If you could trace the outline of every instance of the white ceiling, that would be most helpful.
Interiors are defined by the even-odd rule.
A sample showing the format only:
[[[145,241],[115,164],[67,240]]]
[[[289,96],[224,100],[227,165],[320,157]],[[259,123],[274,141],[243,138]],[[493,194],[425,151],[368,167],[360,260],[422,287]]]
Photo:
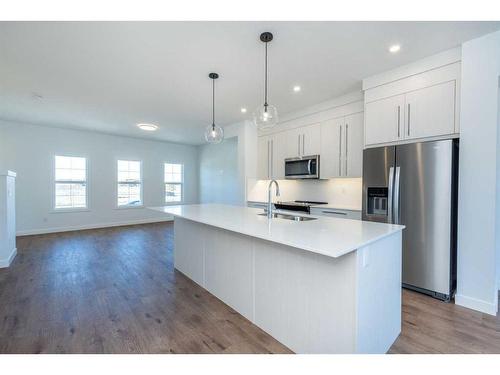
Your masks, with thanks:
[[[276,39],[269,45],[270,89],[270,103],[277,106],[281,115],[361,88],[361,79],[456,46],[465,41],[500,28],[500,22],[0,22],[0,118],[37,124],[94,130],[108,133],[194,144],[203,143],[203,132],[211,118],[211,81],[207,76],[210,71],[218,71],[216,121],[221,126],[251,118],[252,111],[263,101],[263,46],[258,37],[262,31],[272,31]],[[153,122],[161,128],[155,133],[145,133],[134,125],[139,122]],[[394,43],[402,44],[399,54],[390,54],[387,47]],[[292,87],[298,83],[303,89],[300,93],[293,93]],[[247,114],[239,113],[242,106],[248,108]]]

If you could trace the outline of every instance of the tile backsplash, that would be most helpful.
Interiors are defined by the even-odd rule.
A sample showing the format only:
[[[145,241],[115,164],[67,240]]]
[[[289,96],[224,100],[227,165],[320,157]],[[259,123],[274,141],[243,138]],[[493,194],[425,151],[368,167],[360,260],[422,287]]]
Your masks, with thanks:
[[[319,180],[277,180],[280,186],[281,196],[275,200],[286,201],[299,200],[326,201],[330,205],[340,208],[360,210],[362,197],[362,178],[337,178],[339,179]],[[267,201],[268,180],[247,179],[247,201]]]

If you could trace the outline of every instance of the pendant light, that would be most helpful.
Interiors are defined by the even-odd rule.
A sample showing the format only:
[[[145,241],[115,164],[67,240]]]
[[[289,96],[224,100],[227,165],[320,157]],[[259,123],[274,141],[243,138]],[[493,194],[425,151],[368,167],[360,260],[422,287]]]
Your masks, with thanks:
[[[256,109],[253,115],[254,122],[257,127],[262,130],[269,129],[275,126],[278,122],[278,113],[276,107],[268,104],[268,43],[273,40],[273,34],[269,32],[265,32],[260,35],[260,40],[265,43],[265,92],[264,105]]]
[[[215,80],[220,76],[216,73],[210,73],[208,78],[212,79],[212,124],[207,127],[205,131],[205,138],[208,143],[217,144],[222,142],[224,137],[224,133],[223,129],[215,124]]]

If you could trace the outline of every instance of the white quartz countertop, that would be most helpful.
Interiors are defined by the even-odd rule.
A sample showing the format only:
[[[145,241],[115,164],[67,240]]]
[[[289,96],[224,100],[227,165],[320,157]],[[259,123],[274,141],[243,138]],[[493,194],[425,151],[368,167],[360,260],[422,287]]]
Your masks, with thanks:
[[[266,216],[259,216],[263,209],[216,204],[201,204],[199,205],[187,205],[152,207],[148,208],[167,214],[250,236],[335,258],[339,257],[402,230],[404,226],[338,218],[334,218],[308,215],[307,216],[317,217],[317,220],[299,222],[290,220],[275,218],[269,220]]]

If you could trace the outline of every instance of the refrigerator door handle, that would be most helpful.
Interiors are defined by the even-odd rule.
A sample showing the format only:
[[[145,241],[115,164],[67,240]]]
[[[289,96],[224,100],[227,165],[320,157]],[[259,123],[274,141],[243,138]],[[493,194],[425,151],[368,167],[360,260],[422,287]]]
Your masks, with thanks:
[[[400,197],[400,166],[396,167],[395,175],[394,190],[394,224],[400,224],[400,211],[399,207]]]
[[[388,192],[388,223],[391,224],[393,223],[393,195],[394,175],[394,167],[390,167],[389,171]]]

